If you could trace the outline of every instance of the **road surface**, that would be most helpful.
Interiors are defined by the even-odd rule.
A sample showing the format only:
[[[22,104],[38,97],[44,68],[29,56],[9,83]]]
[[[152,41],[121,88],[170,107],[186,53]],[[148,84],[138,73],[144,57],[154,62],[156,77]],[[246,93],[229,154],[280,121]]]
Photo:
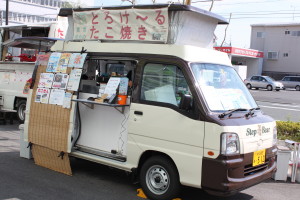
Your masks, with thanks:
[[[272,117],[276,120],[286,121],[291,120],[289,121],[299,122],[300,120],[300,93],[299,91],[291,90],[285,90],[277,92],[276,91],[256,90],[250,90],[251,93],[254,98],[263,112]]]

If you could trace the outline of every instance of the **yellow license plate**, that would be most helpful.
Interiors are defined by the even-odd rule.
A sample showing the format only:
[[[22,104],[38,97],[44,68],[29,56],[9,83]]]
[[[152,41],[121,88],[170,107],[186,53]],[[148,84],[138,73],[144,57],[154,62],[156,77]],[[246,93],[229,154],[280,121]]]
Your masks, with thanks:
[[[264,149],[262,150],[261,150],[254,152],[253,159],[253,166],[258,166],[256,165],[264,164],[265,162],[265,158],[266,150]]]

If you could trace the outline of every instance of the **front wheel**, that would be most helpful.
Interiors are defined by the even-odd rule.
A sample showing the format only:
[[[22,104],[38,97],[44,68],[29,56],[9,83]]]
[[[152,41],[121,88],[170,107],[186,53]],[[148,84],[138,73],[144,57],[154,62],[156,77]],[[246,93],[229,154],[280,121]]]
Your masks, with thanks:
[[[144,192],[148,198],[158,200],[170,200],[177,197],[180,188],[179,177],[178,172],[176,167],[171,160],[166,157],[162,156],[155,156],[150,158],[142,165],[140,173],[140,183]]]
[[[268,91],[272,91],[273,89],[274,88],[270,85],[268,85],[267,88]]]
[[[300,91],[300,86],[298,85],[294,88],[298,91]]]
[[[20,100],[17,104],[17,117],[20,123],[24,123],[25,119],[26,102],[26,100]]]
[[[251,84],[247,83],[249,84],[246,85],[248,89],[251,89],[252,88]]]

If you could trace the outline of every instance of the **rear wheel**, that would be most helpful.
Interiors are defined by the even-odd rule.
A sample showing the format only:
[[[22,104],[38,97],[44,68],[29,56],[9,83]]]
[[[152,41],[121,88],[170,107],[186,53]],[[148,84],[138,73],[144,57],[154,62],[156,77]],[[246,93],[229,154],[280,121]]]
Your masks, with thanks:
[[[251,84],[247,83],[249,84],[246,85],[248,89],[251,89],[252,88]]]
[[[268,91],[272,91],[273,89],[274,88],[270,85],[268,85],[267,88]]]
[[[281,89],[276,89],[276,91],[279,91]]]
[[[298,91],[300,91],[300,86],[298,85],[294,88]]]
[[[140,183],[144,192],[149,199],[162,200],[167,200],[172,199],[177,197],[180,188],[179,177],[176,167],[171,160],[166,157],[162,156],[155,156],[150,158],[142,165],[140,173]]]
[[[25,119],[26,102],[26,100],[20,100],[17,104],[17,117],[20,123],[24,123]]]

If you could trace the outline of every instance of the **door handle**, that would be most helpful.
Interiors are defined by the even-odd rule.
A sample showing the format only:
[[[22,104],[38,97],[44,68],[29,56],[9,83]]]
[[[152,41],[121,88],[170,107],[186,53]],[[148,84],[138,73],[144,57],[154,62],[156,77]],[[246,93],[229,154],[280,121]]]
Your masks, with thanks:
[[[139,115],[143,115],[143,112],[141,111],[134,111],[134,114]]]

